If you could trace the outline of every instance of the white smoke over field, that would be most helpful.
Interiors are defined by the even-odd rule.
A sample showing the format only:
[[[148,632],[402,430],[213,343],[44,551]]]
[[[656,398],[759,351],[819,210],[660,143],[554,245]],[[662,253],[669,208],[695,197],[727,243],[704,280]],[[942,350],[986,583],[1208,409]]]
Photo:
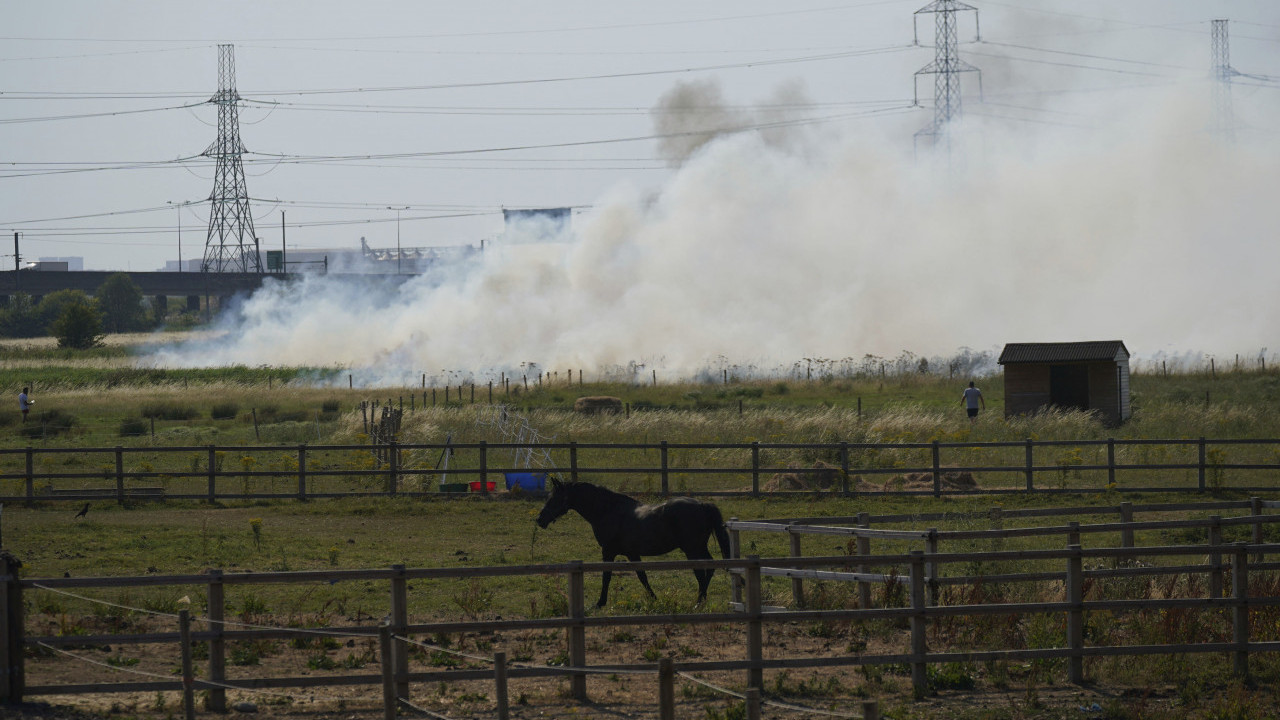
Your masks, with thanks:
[[[1280,255],[1273,203],[1280,180],[1280,158],[1275,141],[1247,136],[1230,145],[1205,132],[1203,87],[1170,92],[1131,116],[1107,119],[1105,130],[1055,127],[1016,135],[975,115],[956,129],[957,145],[948,161],[912,153],[909,134],[871,132],[856,124],[841,129],[797,127],[781,138],[753,132],[719,134],[669,150],[682,161],[659,192],[613,187],[556,243],[492,244],[479,260],[391,287],[351,286],[316,275],[294,285],[272,284],[245,301],[217,342],[175,347],[152,358],[167,365],[271,364],[362,368],[361,376],[404,381],[426,375],[479,378],[528,368],[585,371],[588,378],[642,365],[672,379],[727,365],[760,369],[787,368],[802,358],[836,360],[874,355],[948,356],[961,348],[997,349],[1005,343],[1121,339],[1138,358],[1204,352],[1256,356],[1262,347],[1280,347],[1276,276]],[[714,86],[674,93],[672,102],[716,99]]]

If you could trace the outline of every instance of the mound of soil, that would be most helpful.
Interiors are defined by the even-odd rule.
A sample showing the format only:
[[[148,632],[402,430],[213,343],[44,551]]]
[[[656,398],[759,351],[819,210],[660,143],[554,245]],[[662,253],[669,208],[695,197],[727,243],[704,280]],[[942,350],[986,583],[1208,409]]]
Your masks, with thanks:
[[[907,474],[890,478],[882,486],[868,485],[873,488],[885,491],[933,491],[933,474],[926,472]],[[969,472],[945,471],[940,476],[940,487],[942,492],[975,490],[978,486],[973,474]]]
[[[796,463],[789,464],[788,468],[791,472],[777,473],[762,485],[762,490],[768,492],[806,490],[825,490],[839,486],[841,468],[818,460],[812,467],[807,469]]]

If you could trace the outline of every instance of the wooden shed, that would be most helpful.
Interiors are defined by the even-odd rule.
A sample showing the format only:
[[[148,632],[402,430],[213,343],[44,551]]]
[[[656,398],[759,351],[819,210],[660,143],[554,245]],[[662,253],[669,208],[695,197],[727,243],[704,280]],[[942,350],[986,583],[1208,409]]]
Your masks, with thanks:
[[[999,358],[1005,377],[1005,415],[1028,414],[1049,406],[1096,411],[1108,424],[1119,425],[1131,416],[1129,353],[1122,341],[1091,341],[1052,343],[1012,343],[1005,346]]]

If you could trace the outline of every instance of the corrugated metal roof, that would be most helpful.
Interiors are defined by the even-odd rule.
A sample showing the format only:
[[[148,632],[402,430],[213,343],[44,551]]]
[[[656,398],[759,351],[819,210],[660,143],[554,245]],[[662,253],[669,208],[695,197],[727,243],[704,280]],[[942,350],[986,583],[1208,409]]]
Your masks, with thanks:
[[[1046,343],[1011,343],[1006,345],[997,361],[1001,364],[1018,363],[1109,361],[1122,357],[1127,358],[1129,354],[1122,341],[1101,341]]]

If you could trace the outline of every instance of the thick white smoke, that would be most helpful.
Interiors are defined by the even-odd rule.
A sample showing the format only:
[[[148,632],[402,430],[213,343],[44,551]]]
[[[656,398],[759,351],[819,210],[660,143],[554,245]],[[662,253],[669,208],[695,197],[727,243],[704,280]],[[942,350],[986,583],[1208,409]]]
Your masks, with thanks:
[[[318,365],[369,368],[360,375],[388,380],[447,376],[472,377],[525,367],[584,370],[591,376],[640,363],[672,378],[727,364],[765,368],[785,367],[802,358],[951,354],[961,347],[995,350],[1007,342],[1121,339],[1138,358],[1164,353],[1257,354],[1261,347],[1279,347],[1280,314],[1275,276],[1280,260],[1272,204],[1280,179],[1276,142],[1245,136],[1230,145],[1205,132],[1203,87],[1173,92],[1101,130],[1057,127],[1017,135],[975,114],[957,128],[951,155],[913,154],[909,136],[869,134],[862,125],[793,129],[783,141],[751,132],[727,134],[675,152],[685,159],[657,194],[624,187],[610,189],[559,243],[492,245],[475,264],[411,281],[394,290],[346,286],[317,275],[291,286],[272,285],[245,301],[217,342],[180,346],[154,358],[164,364]]]

